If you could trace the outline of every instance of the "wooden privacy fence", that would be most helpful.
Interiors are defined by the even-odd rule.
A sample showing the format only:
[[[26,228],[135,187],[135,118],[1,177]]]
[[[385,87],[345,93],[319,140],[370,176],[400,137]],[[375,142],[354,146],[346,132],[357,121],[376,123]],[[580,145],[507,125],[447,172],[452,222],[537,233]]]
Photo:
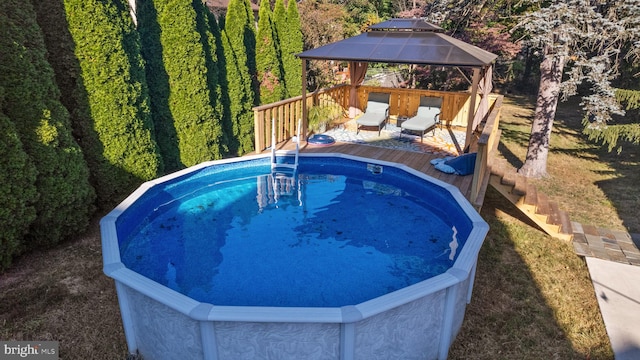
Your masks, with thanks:
[[[468,92],[452,92],[429,90],[392,88],[365,86],[358,87],[358,97],[361,110],[366,105],[369,93],[386,93],[390,94],[390,115],[401,116],[413,116],[417,111],[420,101],[420,96],[434,97],[438,97],[443,99],[440,118],[447,126],[466,126],[467,122],[469,109],[468,102],[470,95]]]

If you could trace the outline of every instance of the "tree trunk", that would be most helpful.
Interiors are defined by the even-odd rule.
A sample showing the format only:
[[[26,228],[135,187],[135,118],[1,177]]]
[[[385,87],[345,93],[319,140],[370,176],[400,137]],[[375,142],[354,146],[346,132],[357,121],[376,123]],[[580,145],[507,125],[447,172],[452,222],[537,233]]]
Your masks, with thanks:
[[[557,106],[565,61],[565,57],[551,54],[545,57],[540,66],[541,77],[537,99],[536,108],[532,126],[529,144],[524,165],[517,171],[526,177],[539,178],[547,175],[546,167],[547,163],[550,139]]]

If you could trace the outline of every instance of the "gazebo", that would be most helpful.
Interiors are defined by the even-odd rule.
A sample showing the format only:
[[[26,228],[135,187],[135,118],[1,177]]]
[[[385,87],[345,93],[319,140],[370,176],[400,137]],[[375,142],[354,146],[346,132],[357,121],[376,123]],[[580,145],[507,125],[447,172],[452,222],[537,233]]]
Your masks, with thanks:
[[[467,123],[467,134],[465,148],[469,145],[472,133],[489,110],[488,95],[492,89],[492,65],[496,59],[496,55],[470,44],[444,34],[443,29],[422,19],[393,19],[370,26],[368,31],[359,35],[296,54],[302,61],[302,98],[306,98],[306,76],[307,60],[327,60],[344,61],[349,63],[350,87],[349,105],[351,117],[358,105],[356,89],[364,79],[368,63],[384,63],[426,65],[472,69],[473,73],[471,80],[471,99],[476,99],[479,92],[483,95],[478,106],[475,101],[469,101],[469,115]],[[302,103],[303,128],[307,130],[307,119],[306,102]]]

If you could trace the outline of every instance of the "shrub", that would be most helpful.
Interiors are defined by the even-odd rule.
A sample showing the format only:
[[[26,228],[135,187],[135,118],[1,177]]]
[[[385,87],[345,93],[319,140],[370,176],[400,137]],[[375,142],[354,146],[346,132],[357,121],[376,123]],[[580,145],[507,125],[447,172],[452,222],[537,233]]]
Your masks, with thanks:
[[[23,238],[36,215],[34,204],[37,199],[37,193],[35,185],[36,175],[36,170],[25,153],[13,123],[4,113],[0,112],[0,155],[0,200],[3,204],[0,208],[0,259],[0,272],[10,265],[13,257],[19,254],[24,249]],[[0,86],[0,109],[3,108],[4,89]]]
[[[225,56],[220,25],[224,20],[223,15],[216,21],[215,17],[210,11],[206,11],[206,21],[205,25],[208,26],[209,40],[209,47],[207,60],[207,64],[212,64],[216,71],[217,75],[217,79],[210,80],[216,84],[214,88],[211,84],[209,89],[215,89],[215,97],[217,102],[215,106],[216,111],[219,111],[221,115],[221,123],[227,146],[228,153],[236,154],[240,144],[234,134],[234,123],[231,116],[230,104],[231,102],[228,88],[227,71],[227,62]],[[213,74],[212,71],[207,74]]]
[[[287,97],[300,96],[302,88],[302,69],[301,60],[294,55],[303,52],[303,36],[301,30],[301,26],[299,14],[296,1],[288,1],[286,21],[284,40],[281,37],[282,59],[285,75],[285,81],[287,89]]]
[[[255,20],[249,4],[248,0],[230,0],[222,33],[222,38],[226,68],[227,89],[229,94],[230,103],[229,104],[231,120],[233,124],[233,136],[237,139],[238,149],[232,149],[238,156],[254,150],[254,128],[252,107],[256,105],[255,94],[255,41],[254,24]]]
[[[275,30],[269,3],[268,1],[260,2],[258,30],[256,38],[256,63],[258,80],[260,84],[259,89],[259,94],[260,104],[266,104],[275,102],[284,98],[285,90],[281,68],[281,62],[278,55],[274,38],[274,34]]]
[[[108,2],[93,0],[64,0],[64,9],[58,9],[61,5],[57,2],[33,2],[41,15],[40,22],[49,34],[48,46],[65,59],[67,63],[61,63],[55,68],[59,79],[71,76],[78,80],[62,87],[65,96],[73,99],[69,104],[73,122],[88,163],[101,207],[109,207],[120,201],[143,181],[151,180],[162,173],[162,163],[155,140],[149,105],[149,97],[140,50],[139,39],[132,22],[125,0],[113,0]],[[54,24],[68,22],[68,34]],[[73,46],[59,49],[56,44],[72,41]]]
[[[208,74],[203,44],[209,44],[208,35],[199,33],[198,29],[196,9],[191,2],[181,0],[143,1],[138,9],[138,20],[143,46],[143,55],[150,65],[147,69],[147,76],[150,87],[155,90],[151,93],[155,122],[160,146],[169,170],[173,170],[205,161],[222,158],[227,152],[220,116],[210,101],[216,96],[211,94],[210,83],[217,76]],[[203,7],[196,5],[199,11],[205,11]]]
[[[201,36],[205,57],[205,62],[207,70],[207,81],[210,97],[210,103],[214,111],[214,116],[212,119],[220,129],[222,133],[220,139],[221,150],[223,150],[225,155],[229,153],[230,145],[233,133],[230,119],[225,116],[228,112],[228,99],[224,91],[223,85],[225,73],[224,70],[225,65],[220,32],[215,17],[203,3],[199,2],[194,2],[194,6],[196,13],[197,29]]]
[[[1,111],[12,121],[25,151],[38,172],[35,185],[40,196],[35,205],[37,216],[30,228],[28,248],[44,245],[52,245],[67,237],[86,229],[92,211],[95,194],[88,180],[89,172],[81,150],[72,136],[68,112],[59,101],[60,93],[55,83],[52,69],[45,57],[46,52],[41,31],[37,24],[34,10],[30,2],[15,0],[3,0],[0,4],[0,68],[0,84],[5,90],[5,97]]]

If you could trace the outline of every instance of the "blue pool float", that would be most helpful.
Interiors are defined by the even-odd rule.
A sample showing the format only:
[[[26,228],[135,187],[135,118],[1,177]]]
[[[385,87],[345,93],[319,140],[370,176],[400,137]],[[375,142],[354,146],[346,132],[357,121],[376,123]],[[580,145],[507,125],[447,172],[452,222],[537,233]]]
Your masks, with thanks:
[[[335,139],[332,137],[328,135],[320,134],[314,134],[314,135],[310,137],[307,141],[309,144],[321,146],[327,146],[331,145],[335,143]]]

